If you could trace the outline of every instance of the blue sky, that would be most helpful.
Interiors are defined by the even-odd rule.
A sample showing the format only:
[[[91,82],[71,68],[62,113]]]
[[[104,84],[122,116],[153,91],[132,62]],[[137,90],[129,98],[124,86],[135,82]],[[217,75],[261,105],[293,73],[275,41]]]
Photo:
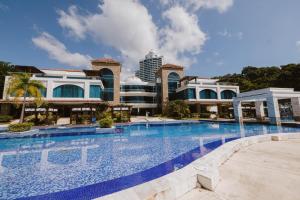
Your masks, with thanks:
[[[20,1],[14,0],[0,0],[0,60],[8,61],[14,64],[32,65],[50,68],[81,68],[88,67],[89,59],[103,57],[111,57],[122,62],[123,66],[122,71],[124,76],[128,76],[138,68],[138,61],[151,49],[164,56],[166,62],[187,66],[186,74],[208,77],[229,73],[238,72],[245,66],[269,66],[300,62],[300,56],[300,0],[163,0],[88,0],[72,0],[68,1],[52,0],[37,1],[33,0]]]

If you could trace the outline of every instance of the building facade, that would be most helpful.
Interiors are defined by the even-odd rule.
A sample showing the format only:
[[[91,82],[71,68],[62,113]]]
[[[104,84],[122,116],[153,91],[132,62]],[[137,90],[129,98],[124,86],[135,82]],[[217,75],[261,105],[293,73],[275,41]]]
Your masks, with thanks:
[[[180,99],[186,101],[190,106],[193,113],[220,112],[226,107],[232,110],[232,100],[239,92],[239,86],[220,83],[215,79],[206,79],[195,76],[184,76],[184,67],[171,64],[162,65],[155,74],[154,82],[148,81],[144,81],[134,76],[129,78],[125,81],[120,81],[121,65],[120,63],[111,59],[96,59],[91,61],[93,68],[86,70],[41,69],[31,66],[17,66],[15,71],[19,72],[30,73],[33,80],[39,80],[45,85],[46,90],[42,91],[46,104],[58,110],[58,115],[62,117],[67,117],[75,110],[91,110],[98,105],[107,102],[112,106],[121,105],[126,105],[131,107],[132,114],[137,115],[145,115],[147,112],[151,114],[157,113],[161,113],[169,101]],[[2,114],[10,114],[14,110],[13,101],[14,97],[8,96],[5,91],[0,101]],[[7,76],[5,82],[4,91],[9,87],[9,83],[11,76]],[[29,108],[34,105],[33,99],[28,96],[27,100]]]
[[[142,81],[147,82],[155,82],[155,78],[156,73],[162,65],[163,61],[163,56],[159,56],[154,53],[155,52],[150,51],[145,57],[145,59],[144,59],[139,62],[140,68],[136,73],[136,76],[140,78]]]

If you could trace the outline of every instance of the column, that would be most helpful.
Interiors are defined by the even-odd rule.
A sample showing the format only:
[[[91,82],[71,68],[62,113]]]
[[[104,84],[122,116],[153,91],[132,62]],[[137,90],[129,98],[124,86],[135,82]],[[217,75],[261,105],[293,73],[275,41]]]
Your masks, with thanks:
[[[47,89],[46,93],[47,91],[46,98],[48,99],[52,99],[53,97],[53,88],[54,90],[53,85],[54,84],[52,80],[47,80]]]
[[[216,89],[217,95],[217,99],[220,100],[221,100],[221,96],[220,87],[218,84]]]
[[[263,101],[256,101],[255,104],[256,113],[256,117],[258,121],[263,121],[263,120],[265,116],[264,110],[264,106]]]
[[[84,99],[88,99],[89,98],[90,88],[90,83],[87,81],[85,81],[84,86]]]
[[[291,102],[293,113],[294,120],[299,122],[300,120],[300,97],[294,97],[296,98],[291,98]]]
[[[236,121],[241,122],[243,121],[242,108],[241,101],[238,101],[234,100],[233,103],[234,112],[234,116]]]
[[[270,122],[272,124],[279,125],[281,124],[280,119],[280,115],[278,102],[277,98],[272,97],[268,97],[267,99],[267,103],[268,111]]]

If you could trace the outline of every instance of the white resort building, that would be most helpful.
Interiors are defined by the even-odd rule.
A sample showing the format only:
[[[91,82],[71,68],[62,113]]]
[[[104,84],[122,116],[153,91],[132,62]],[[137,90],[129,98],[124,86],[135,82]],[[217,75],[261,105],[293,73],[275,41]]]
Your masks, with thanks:
[[[166,64],[160,67],[155,75],[155,82],[145,82],[136,77],[130,77],[124,82],[120,81],[121,63],[107,58],[92,60],[92,69],[86,70],[44,69],[32,66],[16,66],[14,71],[29,73],[32,75],[32,79],[39,80],[46,86],[46,90],[42,91],[47,107],[57,112],[58,117],[69,117],[74,111],[93,111],[97,105],[107,101],[111,106],[125,105],[131,108],[131,113],[135,115],[144,115],[148,111],[150,114],[161,113],[167,102],[178,99],[187,101],[193,113],[197,114],[231,112],[230,116],[233,117],[232,99],[239,93],[239,86],[220,83],[215,79],[206,79],[193,76],[184,76],[184,67],[171,64]],[[16,114],[20,111],[13,104],[13,97],[9,96],[4,92],[3,97],[0,101],[1,109],[1,114]],[[27,103],[28,101],[27,111],[34,109],[34,104],[28,96]],[[11,76],[6,76],[4,91],[7,90],[9,82]]]

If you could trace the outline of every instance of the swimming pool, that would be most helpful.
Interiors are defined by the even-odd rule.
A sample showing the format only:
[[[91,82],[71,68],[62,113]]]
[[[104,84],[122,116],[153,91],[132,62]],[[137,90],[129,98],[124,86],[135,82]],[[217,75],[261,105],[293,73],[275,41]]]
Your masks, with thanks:
[[[118,134],[93,134],[93,129],[87,129],[86,132],[78,130],[81,135],[62,136],[46,134],[59,131],[56,129],[40,130],[49,137],[6,139],[0,139],[0,199],[13,199],[17,198],[40,199],[91,199],[124,189],[154,179],[181,168],[196,159],[211,151],[226,142],[242,137],[261,134],[284,132],[300,132],[300,128],[282,127],[255,124],[241,125],[234,123],[220,123],[199,122],[195,123],[159,124],[139,124],[122,126],[118,127]]]

